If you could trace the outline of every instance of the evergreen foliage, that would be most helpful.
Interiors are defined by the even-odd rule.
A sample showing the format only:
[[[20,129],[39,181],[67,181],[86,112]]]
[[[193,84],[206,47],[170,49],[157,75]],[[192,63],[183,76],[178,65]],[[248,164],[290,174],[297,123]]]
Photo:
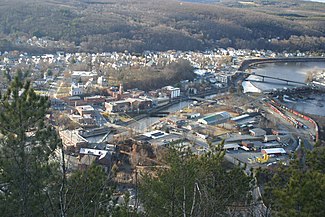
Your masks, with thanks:
[[[325,216],[325,172],[324,167],[325,147],[317,147],[312,152],[308,152],[303,149],[299,152],[296,160],[292,162],[289,167],[282,166],[273,171],[264,170],[258,171],[258,178],[260,185],[265,186],[264,196],[263,199],[267,206],[271,209],[272,215],[283,217],[305,217],[309,216],[318,217]]]
[[[54,151],[60,143],[60,141],[54,129],[45,124],[45,116],[49,105],[46,97],[36,95],[30,86],[29,82],[22,83],[17,76],[9,88],[6,93],[2,94],[0,98],[0,132],[2,137],[0,141],[0,208],[2,216],[55,216],[56,211],[55,204],[57,201],[53,198],[57,197],[51,189],[56,185],[56,181],[58,177],[57,168],[58,164],[51,160],[54,155]]]
[[[94,216],[98,217],[103,216],[107,216],[111,200],[111,191],[107,176],[103,170],[100,166],[92,165],[91,167],[83,171],[74,172],[68,180],[67,202],[67,216]]]
[[[205,217],[239,215],[243,208],[248,208],[251,204],[251,197],[249,193],[253,186],[253,178],[245,175],[242,169],[238,167],[226,170],[222,163],[224,152],[220,151],[211,152],[203,156],[197,157],[188,151],[182,152],[173,149],[168,152],[166,159],[167,167],[159,168],[153,173],[144,174],[140,187],[140,198],[143,203],[148,216],[196,216]]]

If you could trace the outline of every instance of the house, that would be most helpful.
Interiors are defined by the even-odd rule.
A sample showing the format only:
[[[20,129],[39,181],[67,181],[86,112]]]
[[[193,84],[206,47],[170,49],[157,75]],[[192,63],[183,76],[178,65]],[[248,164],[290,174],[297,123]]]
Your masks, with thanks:
[[[112,152],[106,150],[102,150],[86,148],[81,148],[79,152],[80,160],[78,167],[80,170],[84,170],[86,169],[94,163],[95,163],[104,167],[106,173],[111,167],[112,159]]]
[[[83,95],[84,91],[84,85],[82,85],[78,83],[79,84],[72,83],[70,89],[70,95],[73,96]]]
[[[227,122],[229,119],[230,121],[231,115],[227,112],[220,112],[218,113],[212,114],[199,119],[198,122],[199,123],[207,125],[212,125],[221,124]]]

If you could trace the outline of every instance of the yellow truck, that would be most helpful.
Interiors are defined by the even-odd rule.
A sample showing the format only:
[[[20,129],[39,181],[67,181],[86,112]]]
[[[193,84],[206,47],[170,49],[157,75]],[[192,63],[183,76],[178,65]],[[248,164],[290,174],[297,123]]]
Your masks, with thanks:
[[[256,160],[257,162],[262,164],[268,162],[269,156],[267,154],[263,154],[263,157],[258,157]]]

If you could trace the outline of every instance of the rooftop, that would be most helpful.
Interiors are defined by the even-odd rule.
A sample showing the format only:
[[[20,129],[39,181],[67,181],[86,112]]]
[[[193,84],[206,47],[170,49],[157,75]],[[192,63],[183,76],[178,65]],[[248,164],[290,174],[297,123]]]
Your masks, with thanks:
[[[153,139],[161,138],[165,136],[169,135],[169,134],[162,131],[156,130],[157,131],[148,132],[143,134],[144,136],[149,137]]]
[[[201,119],[209,123],[210,122],[214,122],[218,120],[221,120],[226,119],[231,117],[229,113],[227,112],[220,112],[218,113],[212,114],[204,117]]]
[[[266,152],[264,153],[269,155],[270,154],[280,154],[278,153],[282,154],[286,154],[286,151],[282,148],[273,148],[269,149],[262,149],[262,152]]]
[[[79,153],[82,154],[87,155],[91,155],[99,157],[100,160],[102,158],[105,157],[106,154],[109,153],[108,151],[104,150],[91,149],[87,148],[81,148]]]
[[[92,106],[88,105],[83,105],[85,106],[76,106],[77,111],[78,110],[89,111],[94,111],[94,108]]]

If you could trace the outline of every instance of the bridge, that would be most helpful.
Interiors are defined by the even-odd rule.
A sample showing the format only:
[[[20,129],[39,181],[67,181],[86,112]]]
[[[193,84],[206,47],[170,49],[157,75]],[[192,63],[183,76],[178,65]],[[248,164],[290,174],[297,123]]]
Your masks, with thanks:
[[[169,112],[153,112],[148,114],[150,115],[148,116],[153,117],[166,117],[171,113]]]
[[[292,57],[290,58],[257,58],[246,60],[243,61],[238,69],[238,71],[244,71],[249,68],[249,67],[254,66],[261,64],[269,63],[286,62],[325,62],[325,57]]]
[[[201,97],[196,97],[192,96],[187,99],[198,101],[201,102],[215,103],[216,101],[217,100],[212,100],[203,98]]]
[[[270,76],[257,74],[253,73],[244,73],[244,74],[257,76],[258,77],[262,77],[262,82],[264,82],[265,78],[273,79],[276,80],[283,81],[287,83],[287,85],[290,83],[305,85],[307,85],[306,83],[302,82],[294,81],[286,79],[274,77]],[[260,82],[258,81],[253,81],[256,82]],[[246,78],[245,80],[247,80]],[[252,81],[251,79],[250,81]]]

